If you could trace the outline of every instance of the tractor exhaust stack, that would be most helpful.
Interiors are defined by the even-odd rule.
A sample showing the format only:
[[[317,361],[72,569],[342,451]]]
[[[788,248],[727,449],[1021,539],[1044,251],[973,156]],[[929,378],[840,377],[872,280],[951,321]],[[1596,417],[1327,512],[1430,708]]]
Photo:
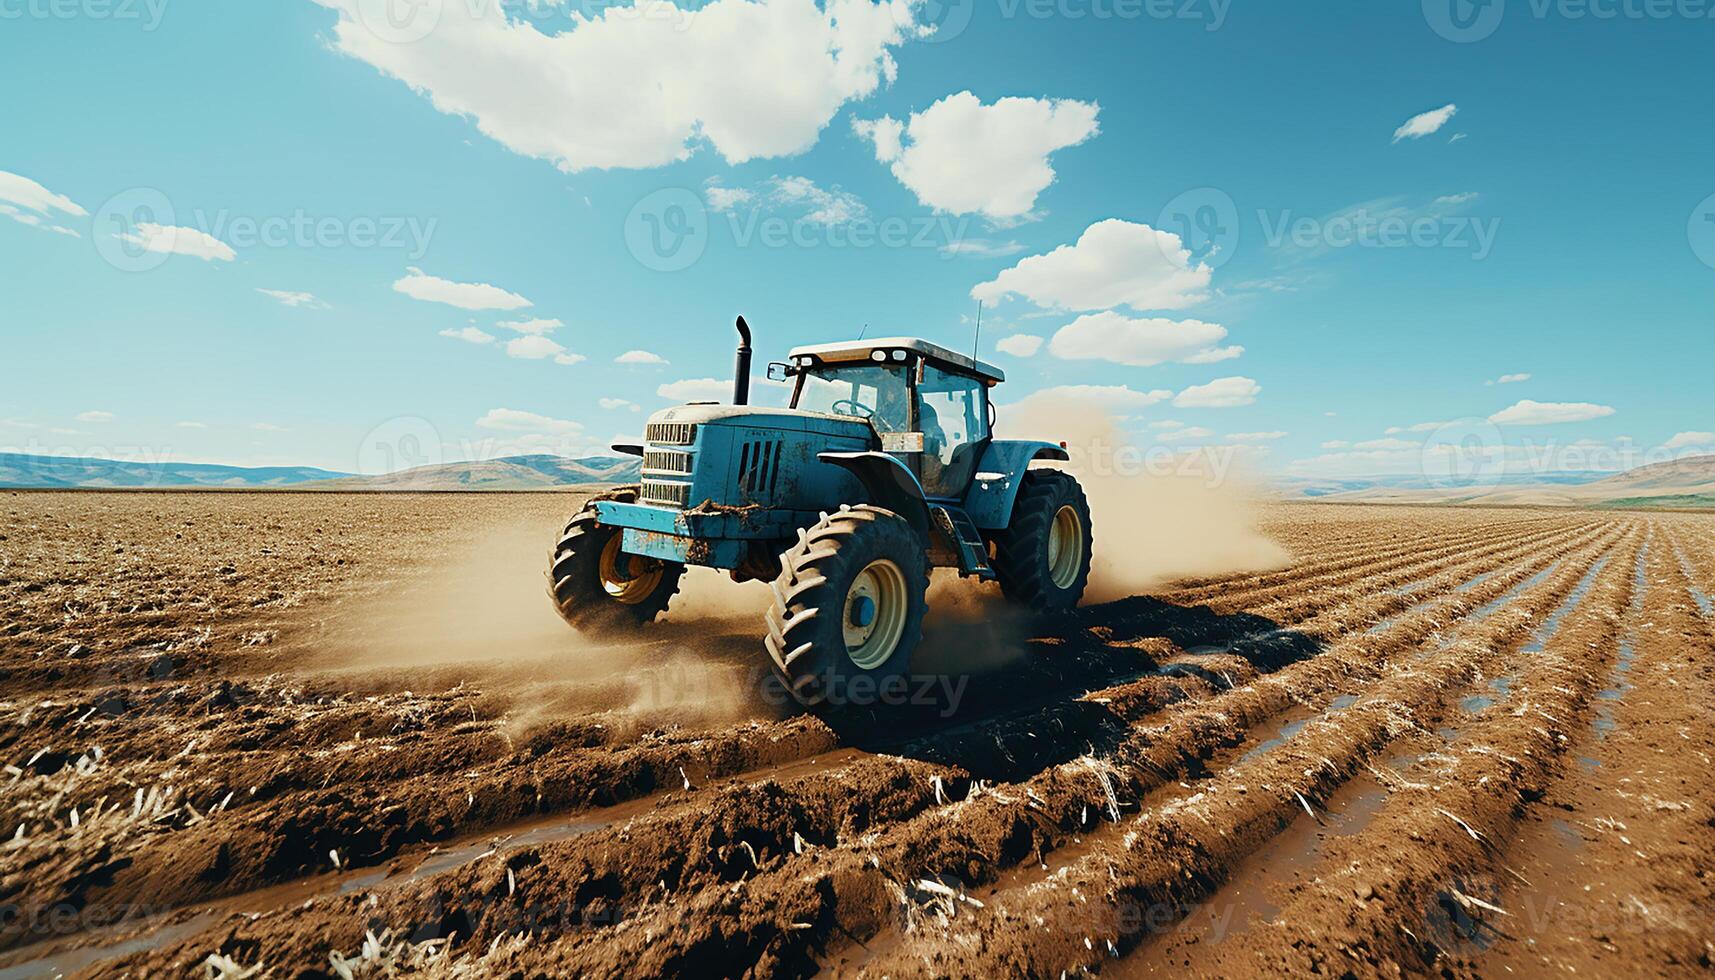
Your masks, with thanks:
[[[739,406],[748,405],[752,357],[751,332],[743,315],[737,317],[736,326],[742,340],[737,349],[734,385],[733,404]]]

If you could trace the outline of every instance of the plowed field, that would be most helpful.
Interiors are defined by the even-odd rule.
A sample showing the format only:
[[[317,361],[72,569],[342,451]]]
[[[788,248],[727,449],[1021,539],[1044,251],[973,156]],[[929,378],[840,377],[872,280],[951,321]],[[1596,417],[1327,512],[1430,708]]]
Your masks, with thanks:
[[[0,495],[0,977],[56,976],[1075,975],[1694,975],[1715,967],[1715,515],[1278,504],[1262,528],[1295,556],[1281,570],[1171,583],[1046,624],[1012,616],[991,589],[937,582],[919,681],[903,702],[826,719],[796,711],[768,676],[759,637],[765,587],[694,574],[665,621],[619,643],[580,637],[555,618],[542,588],[546,551],[574,495],[20,494]]]

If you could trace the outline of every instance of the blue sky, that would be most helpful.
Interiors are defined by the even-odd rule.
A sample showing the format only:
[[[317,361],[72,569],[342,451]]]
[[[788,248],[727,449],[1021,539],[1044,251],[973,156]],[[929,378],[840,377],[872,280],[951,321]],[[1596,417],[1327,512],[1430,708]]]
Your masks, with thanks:
[[[1411,472],[1424,466],[1424,442],[1477,440],[1514,464],[1601,468],[1715,445],[1715,122],[1714,4],[1560,0],[1274,3],[1208,0],[961,0],[956,4],[718,0],[691,13],[657,0],[636,7],[459,0],[78,0],[0,0],[0,295],[0,446],[27,450],[358,470],[524,450],[588,452],[730,373],[733,314],[750,318],[763,356],[858,334],[913,334],[966,350],[979,295],[986,300],[981,351],[1009,372],[1001,403],[1057,387],[1116,417],[1139,445],[1240,447],[1266,471],[1287,477]]]

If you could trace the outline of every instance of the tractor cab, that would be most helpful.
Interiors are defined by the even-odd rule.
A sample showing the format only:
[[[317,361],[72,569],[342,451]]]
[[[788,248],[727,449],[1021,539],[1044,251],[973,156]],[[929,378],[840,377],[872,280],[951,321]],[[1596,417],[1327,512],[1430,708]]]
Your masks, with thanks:
[[[917,477],[927,498],[938,500],[962,500],[976,475],[979,461],[992,435],[993,410],[989,400],[989,388],[1005,380],[1001,369],[920,339],[885,338],[796,348],[787,363],[771,365],[771,375],[780,380],[795,379],[791,406],[793,410],[865,420],[874,428],[884,452],[894,455]]]

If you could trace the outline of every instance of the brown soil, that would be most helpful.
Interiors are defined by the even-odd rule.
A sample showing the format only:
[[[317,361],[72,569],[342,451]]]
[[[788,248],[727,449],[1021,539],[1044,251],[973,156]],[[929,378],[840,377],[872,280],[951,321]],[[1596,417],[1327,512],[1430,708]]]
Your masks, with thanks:
[[[1285,505],[1267,511],[1265,531],[1297,557],[1286,570],[1185,581],[1040,625],[1012,616],[988,590],[938,580],[924,657],[933,669],[899,703],[822,718],[797,712],[770,678],[758,644],[764,592],[693,574],[666,622],[618,642],[580,638],[552,616],[539,567],[575,496],[24,494],[0,496],[0,760],[0,977],[218,975],[261,965],[263,975],[912,975],[1211,974],[1673,975],[1709,972],[1715,954],[1715,790],[1706,776],[1715,739],[1715,518],[1699,515]]]

